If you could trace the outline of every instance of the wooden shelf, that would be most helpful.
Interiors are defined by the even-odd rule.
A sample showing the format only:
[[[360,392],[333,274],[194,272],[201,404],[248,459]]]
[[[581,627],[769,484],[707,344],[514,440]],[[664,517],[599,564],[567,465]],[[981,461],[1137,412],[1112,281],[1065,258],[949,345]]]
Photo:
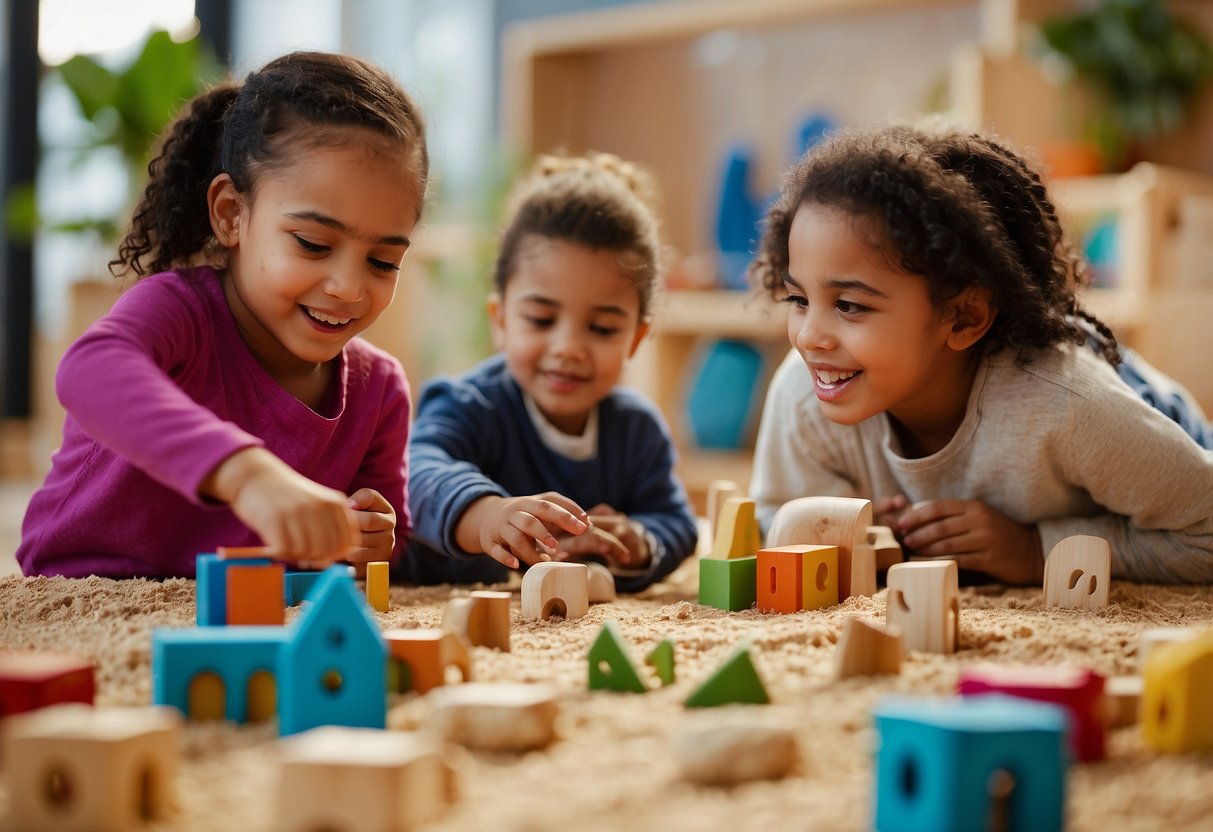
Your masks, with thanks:
[[[659,301],[654,326],[654,335],[682,335],[759,340],[787,338],[783,311],[776,303],[747,291],[707,290],[671,290]]]

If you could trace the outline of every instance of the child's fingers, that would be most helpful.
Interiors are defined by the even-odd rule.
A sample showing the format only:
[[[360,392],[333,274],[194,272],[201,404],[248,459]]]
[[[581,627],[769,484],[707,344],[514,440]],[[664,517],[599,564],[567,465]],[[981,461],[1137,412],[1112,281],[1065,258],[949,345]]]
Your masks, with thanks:
[[[355,511],[357,527],[363,538],[370,533],[376,533],[394,529],[396,519],[391,515],[376,511]]]
[[[552,560],[550,555],[536,547],[536,541],[533,535],[513,525],[502,530],[499,542],[507,548],[519,560],[529,565],[544,561]],[[555,538],[542,542],[550,549],[556,549]],[[546,535],[546,529],[542,533]]]
[[[362,487],[349,496],[346,502],[347,506],[358,511],[371,511],[387,513],[394,511],[385,497],[376,490]]]
[[[488,552],[489,556],[501,563],[509,568],[516,569],[520,567],[519,560],[510,553],[509,550],[500,544],[495,544],[490,547]]]
[[[546,492],[535,496],[539,502],[552,504],[563,509],[578,521],[588,526],[589,522],[589,515],[579,504],[567,497],[556,492]],[[561,527],[574,534],[582,533],[561,525]]]
[[[578,515],[553,501],[545,500],[536,500],[533,506],[528,506],[531,517],[537,519],[545,528],[543,534],[532,532],[532,536],[550,546],[554,546],[554,539],[548,529],[561,530],[573,535],[579,535],[583,533],[590,527],[589,516],[584,514]]]

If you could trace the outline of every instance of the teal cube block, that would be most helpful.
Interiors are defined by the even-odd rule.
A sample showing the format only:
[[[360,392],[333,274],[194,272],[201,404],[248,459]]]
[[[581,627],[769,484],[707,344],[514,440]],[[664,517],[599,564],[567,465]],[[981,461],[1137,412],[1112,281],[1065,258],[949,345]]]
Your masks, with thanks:
[[[755,604],[756,594],[757,555],[747,557],[727,559],[701,558],[699,562],[699,603],[730,611],[747,609]]]

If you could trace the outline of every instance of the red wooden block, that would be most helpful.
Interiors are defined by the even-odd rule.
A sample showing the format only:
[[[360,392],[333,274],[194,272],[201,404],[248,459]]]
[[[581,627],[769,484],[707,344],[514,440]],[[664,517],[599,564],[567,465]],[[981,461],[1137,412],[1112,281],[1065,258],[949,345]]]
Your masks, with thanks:
[[[39,651],[0,650],[0,717],[25,712],[60,703],[76,703],[93,704],[95,688],[93,665],[70,655]]]
[[[1070,719],[1069,737],[1072,753],[1077,760],[1085,762],[1101,760],[1105,755],[1105,727],[1101,712],[1104,683],[1104,678],[1094,671],[1071,666],[1051,666],[1017,667],[983,665],[964,669],[958,681],[958,692],[964,696],[997,693],[1061,705],[1066,708]]]
[[[285,596],[284,583],[285,568],[282,563],[254,566],[231,566],[226,571],[227,593],[227,625],[261,625],[280,626],[285,623]]]

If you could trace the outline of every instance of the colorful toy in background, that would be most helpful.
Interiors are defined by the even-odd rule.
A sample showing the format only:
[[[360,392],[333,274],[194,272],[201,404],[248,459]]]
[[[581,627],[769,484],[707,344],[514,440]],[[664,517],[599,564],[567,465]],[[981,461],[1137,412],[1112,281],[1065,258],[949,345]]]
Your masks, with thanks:
[[[1083,254],[1089,265],[1092,286],[1104,288],[1113,288],[1120,284],[1120,273],[1118,231],[1118,222],[1115,214],[1105,214],[1096,219],[1083,233]]]
[[[761,404],[760,382],[763,371],[763,355],[756,347],[742,341],[720,340],[706,345],[697,370],[693,375],[690,392],[687,398],[687,420],[694,443],[700,448],[732,449],[744,446],[755,427]]]

